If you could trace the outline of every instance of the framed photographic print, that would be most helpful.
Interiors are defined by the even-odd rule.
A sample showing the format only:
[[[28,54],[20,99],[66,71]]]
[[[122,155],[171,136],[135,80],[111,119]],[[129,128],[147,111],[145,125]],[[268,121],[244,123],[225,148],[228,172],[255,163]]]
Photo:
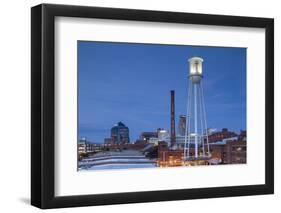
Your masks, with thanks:
[[[31,190],[31,204],[40,208],[52,208],[97,205],[146,202],[266,194],[274,193],[274,20],[269,18],[260,18],[172,12],[42,4],[31,8],[32,91]]]

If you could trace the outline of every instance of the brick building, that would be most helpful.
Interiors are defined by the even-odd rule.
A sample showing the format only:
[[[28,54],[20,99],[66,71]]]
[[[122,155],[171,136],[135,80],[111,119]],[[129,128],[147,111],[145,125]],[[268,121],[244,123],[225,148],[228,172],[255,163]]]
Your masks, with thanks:
[[[158,154],[157,165],[161,167],[168,167],[177,166],[181,166],[183,162],[183,150],[170,150],[167,143],[165,142],[159,142],[158,145]]]
[[[210,150],[212,157],[212,159],[222,164],[242,164],[247,162],[247,148],[246,135],[246,131],[241,131],[239,135],[234,139],[228,139],[230,140],[225,139],[224,141],[213,143],[210,144]]]
[[[222,131],[219,131],[212,134],[208,136],[208,139],[210,143],[220,141],[222,141],[223,139],[235,137],[238,135],[234,132],[228,131],[228,129],[227,128],[223,128]]]

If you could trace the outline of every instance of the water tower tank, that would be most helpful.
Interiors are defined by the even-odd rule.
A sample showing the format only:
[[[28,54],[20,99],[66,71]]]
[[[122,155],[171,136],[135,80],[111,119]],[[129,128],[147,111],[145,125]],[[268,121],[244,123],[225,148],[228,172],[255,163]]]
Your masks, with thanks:
[[[193,57],[188,60],[189,64],[189,77],[192,81],[194,83],[200,83],[202,76],[202,65],[203,59],[199,57]]]

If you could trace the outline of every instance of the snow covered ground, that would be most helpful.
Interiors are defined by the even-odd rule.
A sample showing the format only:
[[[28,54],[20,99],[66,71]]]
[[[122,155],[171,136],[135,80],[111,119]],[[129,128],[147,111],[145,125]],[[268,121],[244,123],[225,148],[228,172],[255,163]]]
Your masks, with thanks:
[[[86,158],[78,162],[78,171],[97,170],[118,169],[140,168],[149,168],[156,167],[155,160],[152,160],[145,157],[141,152],[133,150],[125,150],[121,152],[101,152],[94,155]]]
[[[117,169],[123,169],[140,168],[153,168],[157,166],[153,163],[149,163],[151,164],[113,164],[97,165],[86,168],[82,168],[78,170],[81,171],[96,170],[100,170]]]

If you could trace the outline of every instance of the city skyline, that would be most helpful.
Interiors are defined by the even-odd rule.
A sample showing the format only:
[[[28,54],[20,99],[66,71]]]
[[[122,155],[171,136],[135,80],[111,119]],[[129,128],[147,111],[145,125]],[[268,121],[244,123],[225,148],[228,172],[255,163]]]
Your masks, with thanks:
[[[139,44],[100,42],[78,41],[79,105],[79,138],[84,137],[93,142],[103,143],[104,138],[109,138],[111,127],[120,121],[129,127],[131,141],[138,139],[141,132],[154,131],[158,128],[163,128],[169,130],[170,120],[170,90],[175,90],[175,102],[176,124],[178,124],[179,115],[186,115],[188,63],[187,59],[195,54],[204,58],[203,68],[205,101],[209,128],[221,129],[225,127],[236,132],[246,129],[246,48],[240,48],[180,46],[180,45]]]

